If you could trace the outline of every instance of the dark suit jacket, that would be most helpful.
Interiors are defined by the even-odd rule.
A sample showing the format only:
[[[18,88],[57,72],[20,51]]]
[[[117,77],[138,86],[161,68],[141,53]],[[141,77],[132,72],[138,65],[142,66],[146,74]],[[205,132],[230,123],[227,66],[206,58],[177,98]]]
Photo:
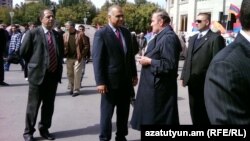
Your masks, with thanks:
[[[204,84],[206,72],[211,61],[215,54],[225,47],[225,41],[223,37],[218,34],[213,32],[210,29],[207,34],[203,37],[202,38],[197,47],[196,46],[194,50],[195,39],[196,40],[198,35],[197,34],[191,37],[190,37],[187,55],[182,72],[181,79],[183,80],[184,84],[185,85],[189,85],[187,84],[191,81],[200,85],[202,84],[203,85]]]
[[[205,102],[208,115],[211,123],[214,124],[250,124],[250,62],[250,43],[239,33],[234,42],[230,44],[216,55],[210,65],[206,76],[205,87]]]
[[[28,61],[28,72],[29,82],[34,84],[39,85],[42,83],[46,72],[49,66],[49,56],[47,43],[43,28],[40,25],[40,27],[27,31],[27,32],[23,40],[20,51],[20,55],[24,58],[27,63]],[[57,72],[57,77],[59,83],[61,80],[62,73],[63,67],[62,68],[63,60],[63,39],[61,35],[57,32],[54,30],[52,30],[55,38],[55,44],[57,56],[57,67],[58,65]]]
[[[120,29],[125,40],[126,48],[127,52],[125,54],[124,52],[120,45],[119,41],[116,36],[115,34],[109,25],[107,25],[96,32],[94,38],[92,54],[94,70],[96,83],[98,85],[107,85],[109,89],[118,89],[122,87],[126,86],[127,89],[132,89],[132,77],[138,76],[137,75],[137,73],[135,64],[135,60],[131,46],[131,35],[129,31],[125,28],[121,27]]]

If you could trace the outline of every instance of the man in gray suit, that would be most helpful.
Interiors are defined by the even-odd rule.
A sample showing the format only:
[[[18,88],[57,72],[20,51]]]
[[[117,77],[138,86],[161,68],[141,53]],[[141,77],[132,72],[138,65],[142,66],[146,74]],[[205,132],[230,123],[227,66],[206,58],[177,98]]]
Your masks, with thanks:
[[[213,33],[209,28],[210,24],[210,16],[206,13],[200,13],[197,17],[196,21],[195,21],[199,31],[199,33],[191,37],[189,41],[189,45],[187,55],[182,72],[181,78],[183,87],[184,86],[188,85],[189,99],[190,109],[192,121],[194,125],[206,125],[210,124],[206,111],[204,100],[204,85],[206,73],[209,65],[212,59],[215,55],[218,52],[225,46],[225,42],[223,37],[217,33]]]
[[[241,5],[240,16],[240,21],[242,26],[242,30],[238,34],[235,40],[229,45],[217,54],[212,61],[208,69],[205,82],[205,103],[209,119],[212,124],[240,124],[250,125],[250,72],[250,11],[250,0],[243,0]]]
[[[28,70],[29,90],[28,101],[26,113],[26,126],[23,134],[25,141],[34,141],[33,134],[35,131],[34,125],[35,126],[39,108],[42,102],[41,111],[41,120],[39,123],[39,127],[40,135],[46,139],[51,140],[55,138],[49,133],[48,129],[50,128],[54,109],[54,103],[58,82],[62,81],[61,80],[62,73],[63,53],[63,41],[62,36],[52,29],[54,24],[55,19],[52,11],[47,9],[40,12],[40,20],[42,24],[41,26],[35,29],[28,31],[24,37],[20,51],[20,54],[25,60],[28,64]]]

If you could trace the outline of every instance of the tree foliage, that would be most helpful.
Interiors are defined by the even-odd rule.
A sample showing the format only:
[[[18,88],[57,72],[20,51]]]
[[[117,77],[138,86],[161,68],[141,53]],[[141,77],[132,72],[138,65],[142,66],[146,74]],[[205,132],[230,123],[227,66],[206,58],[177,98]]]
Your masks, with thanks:
[[[125,26],[131,30],[132,31],[141,32],[145,32],[151,22],[151,16],[153,12],[160,8],[158,5],[152,3],[146,2],[145,4],[141,4],[139,5],[127,2],[126,4],[122,6],[125,16]],[[92,24],[95,25],[103,25],[107,24],[107,9],[108,5],[106,4],[104,4],[104,5],[99,13],[93,20]]]
[[[147,2],[147,0],[134,0],[135,4],[137,5],[146,4]]]

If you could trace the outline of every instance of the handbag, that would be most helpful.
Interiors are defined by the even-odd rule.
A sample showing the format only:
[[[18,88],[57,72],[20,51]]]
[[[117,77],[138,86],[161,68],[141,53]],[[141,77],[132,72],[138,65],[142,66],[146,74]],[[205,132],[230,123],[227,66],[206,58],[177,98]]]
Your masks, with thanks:
[[[7,62],[10,63],[15,64],[19,64],[21,59],[21,58],[18,53],[14,52],[15,53],[10,54],[7,59]]]

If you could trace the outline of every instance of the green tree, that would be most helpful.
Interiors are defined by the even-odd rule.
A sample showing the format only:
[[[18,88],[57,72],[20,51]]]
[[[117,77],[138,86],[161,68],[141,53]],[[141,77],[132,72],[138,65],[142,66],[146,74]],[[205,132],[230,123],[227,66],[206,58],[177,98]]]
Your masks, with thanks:
[[[40,22],[38,16],[39,18],[39,15],[40,11],[46,8],[49,8],[42,3],[27,3],[29,4],[25,4],[18,8],[16,8],[14,9],[15,15],[13,19],[13,22],[16,23],[21,24],[31,22],[29,21],[36,22],[38,25],[39,23]]]
[[[114,4],[120,5],[123,5],[127,3],[127,0],[112,0],[110,1]]]
[[[134,0],[135,4],[137,5],[146,4],[147,2],[147,0]]]
[[[9,24],[10,22],[10,18],[9,11],[10,11],[7,7],[1,6],[0,9],[0,20],[4,23]]]

